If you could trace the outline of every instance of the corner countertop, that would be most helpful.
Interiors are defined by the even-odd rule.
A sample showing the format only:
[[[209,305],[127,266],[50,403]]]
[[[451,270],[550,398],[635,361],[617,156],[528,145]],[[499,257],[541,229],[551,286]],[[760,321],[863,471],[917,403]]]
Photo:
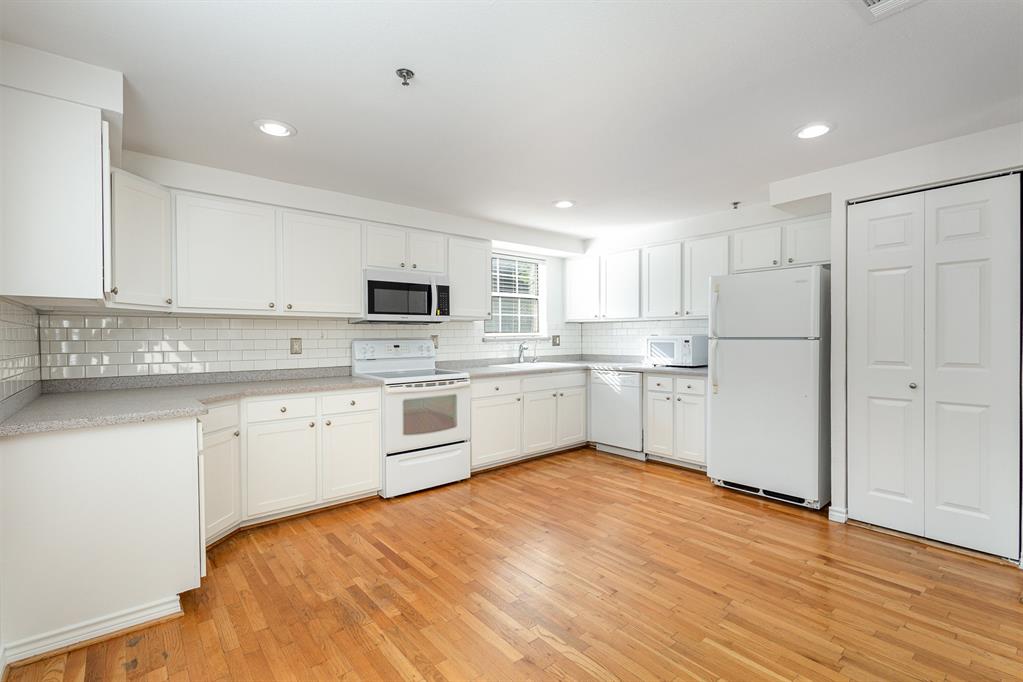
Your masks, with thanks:
[[[254,396],[376,388],[381,385],[379,381],[350,376],[323,378],[275,380],[230,383],[107,390],[43,394],[0,424],[0,437],[180,418],[197,417],[208,413],[208,405]]]

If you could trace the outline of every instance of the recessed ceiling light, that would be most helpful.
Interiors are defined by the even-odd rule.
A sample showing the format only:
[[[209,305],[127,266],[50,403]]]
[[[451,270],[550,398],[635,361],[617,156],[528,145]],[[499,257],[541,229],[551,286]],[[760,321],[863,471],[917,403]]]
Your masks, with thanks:
[[[801,128],[796,132],[796,136],[801,139],[813,139],[824,135],[830,132],[831,128],[830,124],[824,123],[811,123]]]
[[[260,119],[253,122],[257,129],[268,135],[276,137],[286,137],[296,135],[297,131],[295,127],[285,122],[269,119]]]
[[[569,200],[564,199],[553,202],[553,204],[556,208],[563,209],[570,208],[575,205],[575,201]]]

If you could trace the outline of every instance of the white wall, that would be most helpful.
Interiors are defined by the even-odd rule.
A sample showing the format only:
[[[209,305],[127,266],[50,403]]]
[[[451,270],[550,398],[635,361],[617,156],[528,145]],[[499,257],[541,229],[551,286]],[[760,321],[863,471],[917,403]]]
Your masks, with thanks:
[[[929,186],[1023,166],[1023,122],[944,141],[772,183],[770,187],[771,203],[784,208],[825,197],[830,200],[832,220],[831,252],[832,272],[831,428],[832,478],[832,504],[830,515],[833,520],[845,521],[847,516],[846,387],[846,295],[846,251],[847,233],[846,208],[849,201],[879,195]]]

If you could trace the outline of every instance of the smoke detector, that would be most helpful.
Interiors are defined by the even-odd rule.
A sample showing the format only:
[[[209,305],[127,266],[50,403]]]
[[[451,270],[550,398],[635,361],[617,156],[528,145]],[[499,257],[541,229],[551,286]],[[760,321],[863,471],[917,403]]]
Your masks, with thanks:
[[[871,23],[881,20],[910,7],[923,1],[924,0],[849,0],[859,9],[861,14]]]

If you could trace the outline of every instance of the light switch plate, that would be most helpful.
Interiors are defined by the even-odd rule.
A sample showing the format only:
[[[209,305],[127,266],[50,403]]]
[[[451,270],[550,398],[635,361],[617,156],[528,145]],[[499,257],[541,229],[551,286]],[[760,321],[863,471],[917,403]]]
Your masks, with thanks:
[[[561,342],[560,335],[552,335],[551,340],[551,345],[555,347],[560,346]]]
[[[302,354],[303,350],[302,338],[298,337],[290,337],[290,354]]]

